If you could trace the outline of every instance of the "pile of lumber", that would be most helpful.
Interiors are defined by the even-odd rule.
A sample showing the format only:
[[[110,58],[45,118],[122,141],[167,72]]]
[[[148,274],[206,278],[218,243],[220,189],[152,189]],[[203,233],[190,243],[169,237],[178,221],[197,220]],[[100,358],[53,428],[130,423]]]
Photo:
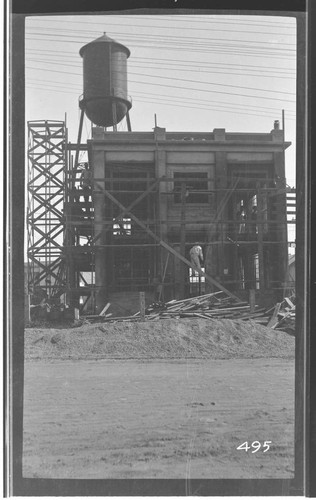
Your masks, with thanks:
[[[167,318],[188,318],[196,317],[206,319],[224,318],[237,319],[249,319],[257,317],[263,314],[265,310],[255,306],[251,312],[250,307],[248,303],[235,300],[226,296],[222,291],[217,292],[181,300],[172,300],[168,302],[159,310],[154,304],[146,309],[146,319],[151,320]],[[137,312],[134,317],[139,317],[141,312]]]
[[[154,303],[145,310],[145,314],[138,312],[132,316],[118,317],[114,317],[109,313],[104,315],[110,304],[106,306],[100,315],[95,315],[85,316],[85,320],[89,322],[100,322],[149,321],[163,319],[190,318],[201,318],[210,320],[215,319],[227,319],[250,320],[273,329],[289,329],[294,331],[295,327],[295,296],[287,297],[281,302],[269,309],[261,308],[257,305],[250,306],[248,302],[238,301],[227,296],[221,291],[212,293],[180,300],[172,300],[164,304],[160,303]]]
[[[248,302],[237,301],[224,295],[223,292],[218,292],[181,300],[172,300],[163,305],[160,310],[154,305],[146,309],[146,320],[153,320],[167,318],[189,318],[196,317],[206,319],[233,319],[250,320],[273,329],[289,329],[294,331],[295,327],[295,297],[293,296],[284,298],[282,302],[278,303],[272,308],[268,309],[260,307],[257,305],[251,307]],[[140,318],[140,311],[133,316]]]
[[[279,303],[277,303],[275,307],[269,310],[270,313],[272,310],[272,315],[267,325],[267,326],[273,329],[278,329],[295,331],[295,296],[293,295],[290,297],[285,297],[283,301]]]

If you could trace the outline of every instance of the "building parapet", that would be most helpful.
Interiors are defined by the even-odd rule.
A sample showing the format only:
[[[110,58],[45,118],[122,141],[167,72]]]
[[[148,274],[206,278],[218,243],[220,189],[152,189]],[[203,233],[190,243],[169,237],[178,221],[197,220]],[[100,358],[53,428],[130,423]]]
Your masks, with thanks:
[[[215,129],[211,132],[166,132],[166,129],[159,127],[155,127],[152,132],[134,131],[136,132],[118,132],[106,131],[101,127],[94,127],[92,134],[92,141],[96,142],[100,141],[104,142],[131,143],[182,142],[188,143],[197,142],[212,144],[223,143],[231,145],[244,143],[245,144],[254,144],[271,145],[271,143],[283,145],[286,148],[292,143],[284,141],[284,137],[283,130],[278,130],[274,129],[269,133],[227,133],[225,129]]]

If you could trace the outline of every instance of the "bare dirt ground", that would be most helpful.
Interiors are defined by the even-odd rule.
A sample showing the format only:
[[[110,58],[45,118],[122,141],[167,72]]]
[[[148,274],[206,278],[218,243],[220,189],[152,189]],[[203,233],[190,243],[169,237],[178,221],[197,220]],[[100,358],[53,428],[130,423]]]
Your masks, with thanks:
[[[282,332],[274,332],[261,327],[255,331],[248,322],[234,327],[233,322],[216,324],[210,330],[210,323],[197,320],[179,324],[179,320],[166,324],[167,328],[142,326],[96,325],[70,330],[26,330],[25,390],[24,395],[24,439],[23,472],[24,477],[97,479],[116,478],[293,478],[294,465],[294,339]],[[256,453],[235,449],[245,441],[272,441],[270,450],[265,453],[261,449]]]

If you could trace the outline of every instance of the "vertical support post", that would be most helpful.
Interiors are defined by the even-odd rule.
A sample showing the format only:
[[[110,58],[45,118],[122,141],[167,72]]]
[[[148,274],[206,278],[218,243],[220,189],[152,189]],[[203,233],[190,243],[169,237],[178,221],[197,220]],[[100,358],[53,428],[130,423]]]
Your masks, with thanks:
[[[216,220],[217,224],[214,228],[218,230],[218,243],[208,247],[210,252],[206,259],[206,272],[211,275],[222,278],[223,269],[226,265],[225,261],[226,247],[228,246],[222,243],[226,241],[226,224],[222,222],[222,219],[227,220],[227,214],[228,208],[226,203],[224,203],[225,199],[226,190],[228,187],[228,178],[227,155],[225,151],[217,151],[215,154],[215,186],[217,190],[216,195],[216,206],[222,208]],[[224,143],[226,139],[226,134],[225,129],[213,129],[214,137],[215,141],[220,141]],[[210,292],[214,291],[214,287],[210,284],[206,282],[206,292]]]
[[[30,296],[27,292],[24,297],[25,297],[24,310],[24,319],[26,324],[31,322],[30,314]]]
[[[159,183],[156,200],[156,218],[159,222],[159,226],[158,233],[161,239],[168,241],[167,221],[168,217],[168,196],[166,195],[168,191],[168,185],[166,181],[160,181]],[[156,179],[160,179],[167,174],[166,159],[166,152],[159,147],[158,138],[154,132],[155,143],[156,141],[155,162],[155,175]],[[161,257],[158,261],[158,265],[157,274],[162,274],[163,270],[163,265],[162,263],[165,258],[165,250],[159,247],[158,251]]]
[[[273,252],[278,254],[279,263],[276,275],[273,279],[279,281],[282,286],[286,279],[288,268],[288,246],[287,223],[286,191],[285,172],[284,152],[279,153],[275,153],[274,156],[275,172],[277,176],[276,181],[276,188],[280,191],[276,198],[275,203],[277,225],[276,238],[279,244],[277,245],[278,250]]]
[[[71,251],[71,246],[67,248],[68,266],[68,280],[70,291],[68,295],[69,295],[69,303],[71,308],[74,309],[78,304],[78,299],[77,299],[75,291],[76,287],[76,272],[73,253],[72,255]],[[72,244],[71,242],[70,245]]]
[[[139,293],[140,311],[140,316],[142,320],[145,320],[145,292],[141,292]]]
[[[249,289],[249,299],[250,311],[251,313],[255,311],[255,289]]]
[[[186,183],[183,181],[181,184],[181,214],[180,237],[180,254],[185,257],[185,243],[186,239],[185,226],[186,199]],[[180,284],[179,291],[180,299],[185,299],[185,285],[186,265],[182,262],[180,262]]]
[[[92,311],[95,311],[96,307],[95,292],[95,286],[93,283],[93,286],[91,290],[90,301],[91,306],[90,304],[90,306]]]
[[[95,276],[96,298],[96,313],[99,314],[108,300],[107,293],[107,283],[106,278],[109,264],[107,259],[106,238],[106,234],[103,230],[105,221],[105,198],[104,193],[93,189],[94,219],[94,235],[102,233],[100,238],[95,243]],[[93,168],[94,178],[100,179],[105,177],[105,156],[104,151],[95,150],[93,153]],[[105,185],[104,181],[97,181],[104,189]]]
[[[258,237],[258,249],[259,271],[259,287],[260,289],[264,288],[265,283],[264,280],[264,263],[263,240],[263,213],[262,192],[260,187],[257,192],[257,204],[258,208],[257,213]]]
[[[170,253],[168,253],[166,259],[164,268],[164,272],[163,273],[161,287],[159,292],[158,301],[160,302],[161,299],[163,295],[164,290],[163,290],[165,278],[168,265],[168,264]]]

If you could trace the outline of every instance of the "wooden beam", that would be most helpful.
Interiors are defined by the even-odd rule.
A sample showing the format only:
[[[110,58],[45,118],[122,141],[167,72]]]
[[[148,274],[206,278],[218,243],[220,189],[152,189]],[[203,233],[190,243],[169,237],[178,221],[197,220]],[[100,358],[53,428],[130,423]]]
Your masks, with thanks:
[[[79,151],[86,151],[88,150],[88,146],[87,143],[78,144],[74,143],[68,143],[67,146],[68,151],[77,151],[79,148]]]
[[[169,257],[170,257],[170,253],[168,253],[166,259],[163,273],[161,286],[159,292],[158,301],[160,302],[163,293],[163,289],[165,278],[168,265]]]
[[[267,327],[272,328],[274,328],[278,322],[278,316],[277,318],[281,305],[281,303],[277,303],[274,309],[274,311],[272,316],[268,324],[267,323]]]
[[[112,224],[116,222],[133,208],[137,204],[144,198],[159,184],[160,180],[161,179],[158,179],[150,185],[146,191],[145,191],[135,200],[126,208],[125,207],[118,216],[114,219]],[[110,227],[106,227],[92,239],[92,243],[94,243],[104,234],[109,230],[112,225]],[[98,187],[102,192],[107,193],[109,193],[102,186],[98,185]]]
[[[145,318],[145,292],[139,292],[140,310],[140,316],[143,321]]]
[[[107,311],[111,304],[111,303],[108,302],[102,310],[99,315],[100,316],[104,316],[106,311]]]
[[[255,291],[254,289],[250,289],[249,292],[249,298],[250,312],[254,312],[255,310],[256,305],[255,304]]]

